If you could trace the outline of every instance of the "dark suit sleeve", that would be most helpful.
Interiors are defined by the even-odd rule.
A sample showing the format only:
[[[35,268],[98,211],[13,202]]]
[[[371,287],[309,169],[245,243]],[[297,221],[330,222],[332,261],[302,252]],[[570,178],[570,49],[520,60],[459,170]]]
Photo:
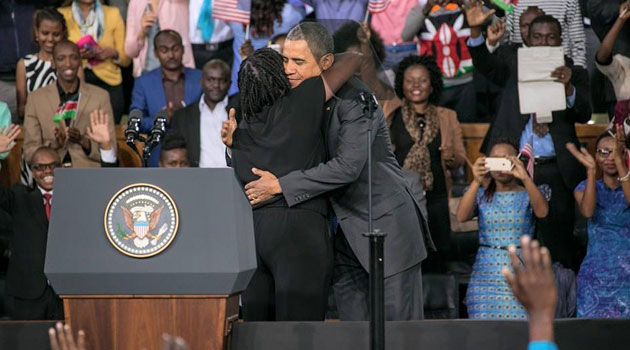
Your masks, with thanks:
[[[149,115],[148,105],[147,100],[147,96],[145,96],[144,90],[142,85],[144,80],[139,78],[140,79],[136,79],[132,92],[130,110],[138,109],[142,111],[143,116],[140,128],[140,132],[149,132],[153,125],[153,117]]]
[[[12,207],[14,195],[12,188],[0,187],[0,209],[1,209],[10,214],[12,213]]]
[[[510,60],[514,58],[514,54],[511,54],[512,48],[503,45],[498,48],[494,53],[490,53],[485,42],[481,45],[477,46],[469,46],[469,51],[473,60],[473,66],[482,74],[492,82],[500,86],[505,86],[507,80],[511,73]]]
[[[338,101],[338,115],[341,116],[338,140],[338,147],[336,156],[328,161],[310,169],[294,171],[278,179],[289,207],[309,199],[351,183],[357,180],[361,174],[367,160],[367,153],[366,142],[370,120],[364,117],[363,104],[357,99]],[[375,118],[383,118],[383,113],[380,107],[375,113]],[[372,135],[373,142],[376,135]]]
[[[575,102],[572,108],[567,109],[567,117],[574,122],[579,123],[587,123],[591,118],[592,112],[589,100],[590,91],[588,73],[584,68],[577,66],[572,66],[572,76],[571,81],[576,91],[576,97]]]

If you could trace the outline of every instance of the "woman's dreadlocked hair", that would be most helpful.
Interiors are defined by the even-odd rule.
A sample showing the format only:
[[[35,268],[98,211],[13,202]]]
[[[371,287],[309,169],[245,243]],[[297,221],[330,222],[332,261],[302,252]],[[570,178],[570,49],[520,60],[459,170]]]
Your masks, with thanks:
[[[278,24],[282,24],[282,11],[286,0],[253,0],[251,4],[251,28],[253,37],[260,37],[271,36],[273,33],[274,20],[278,22]]]
[[[240,102],[244,120],[249,120],[258,113],[262,111],[264,106],[270,106],[280,97],[289,92],[291,88],[288,80],[284,72],[283,60],[281,55],[274,50],[269,48],[264,48],[256,51],[242,62],[238,75],[238,85],[240,93]]]

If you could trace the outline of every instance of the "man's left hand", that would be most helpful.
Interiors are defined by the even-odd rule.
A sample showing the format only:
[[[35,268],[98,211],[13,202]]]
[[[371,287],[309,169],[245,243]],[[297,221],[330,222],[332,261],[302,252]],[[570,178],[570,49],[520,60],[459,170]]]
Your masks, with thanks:
[[[76,143],[82,146],[84,149],[88,149],[90,146],[89,139],[83,135],[81,134],[80,130],[74,127],[69,127],[67,130],[68,140],[69,142]]]
[[[570,68],[566,66],[556,68],[551,74],[551,77],[555,78],[555,81],[561,83],[565,86],[565,92],[567,97],[572,96],[574,87],[571,82],[572,72]]]
[[[245,188],[247,197],[251,205],[254,205],[263,202],[272,198],[277,194],[282,193],[282,189],[278,180],[275,175],[269,172],[253,168],[252,172],[261,178],[246,184]]]

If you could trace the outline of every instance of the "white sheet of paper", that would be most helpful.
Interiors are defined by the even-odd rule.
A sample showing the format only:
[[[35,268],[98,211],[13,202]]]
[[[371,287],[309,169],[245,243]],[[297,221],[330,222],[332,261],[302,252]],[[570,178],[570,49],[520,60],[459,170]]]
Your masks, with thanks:
[[[550,74],[557,68],[565,65],[564,58],[564,52],[562,47],[531,47],[518,49],[518,88],[521,114],[530,114],[535,113],[539,123],[547,123],[552,121],[551,118],[552,112],[566,109],[566,99],[565,90],[563,84],[554,81]]]

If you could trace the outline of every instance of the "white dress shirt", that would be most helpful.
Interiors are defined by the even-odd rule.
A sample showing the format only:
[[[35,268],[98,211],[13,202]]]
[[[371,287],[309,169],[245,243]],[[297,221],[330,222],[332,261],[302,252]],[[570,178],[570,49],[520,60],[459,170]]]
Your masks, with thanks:
[[[46,200],[47,199],[43,198],[44,194],[50,194],[51,196],[50,202],[52,206],[52,202],[53,190],[49,191],[47,191],[38,185],[37,187],[40,191],[42,194],[42,198],[44,205],[46,204]]]
[[[202,95],[199,103],[200,113],[200,152],[199,167],[203,168],[220,167],[227,167],[226,159],[225,155],[226,147],[223,143],[221,137],[221,133],[222,123],[228,119],[228,114],[226,110],[227,102],[227,96],[220,102],[216,104],[214,110],[210,110],[204,99],[204,95]]]
[[[204,44],[201,32],[197,27],[201,10],[204,0],[190,0],[189,5],[189,39],[192,44]],[[209,43],[212,44],[216,44],[233,38],[233,34],[231,29],[227,23],[214,19],[214,26],[212,36]]]

